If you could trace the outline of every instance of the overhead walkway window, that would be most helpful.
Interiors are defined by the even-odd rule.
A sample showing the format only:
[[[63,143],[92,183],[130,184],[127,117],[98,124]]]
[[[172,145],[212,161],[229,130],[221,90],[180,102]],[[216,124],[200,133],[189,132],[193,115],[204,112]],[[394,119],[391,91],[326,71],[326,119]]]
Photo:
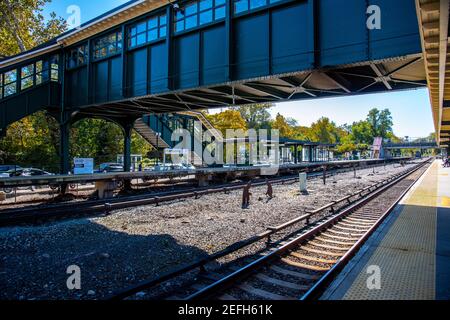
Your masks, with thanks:
[[[175,28],[175,32],[179,32],[217,21],[225,18],[226,12],[226,0],[201,0],[199,1],[190,2],[183,6],[179,9],[175,11],[174,22]]]
[[[39,60],[21,67],[0,74],[0,99],[8,97],[25,90],[49,81],[59,82],[59,56],[55,55],[43,60]]]
[[[34,82],[34,75],[35,73],[34,68],[34,64],[31,64],[21,68],[21,90],[24,90],[29,88],[33,86]]]
[[[122,52],[122,32],[118,31],[120,32],[115,32],[108,35],[100,38],[94,41],[93,52],[94,59],[100,59],[108,57]]]
[[[59,58],[57,55],[50,57],[50,75],[51,81],[59,81]],[[47,71],[46,69],[45,71]]]
[[[87,58],[88,50],[86,45],[81,45],[80,47],[74,48],[70,50],[67,56],[67,68],[70,69],[85,65],[87,62]]]
[[[271,4],[276,3],[283,1],[284,0],[234,0],[234,10],[235,14],[237,14],[249,11],[263,7]]]
[[[161,15],[159,16],[152,17],[144,21],[138,23],[134,25],[129,28],[128,43],[128,48],[133,48],[153,41],[157,40],[166,36],[167,30],[167,19],[166,15]]]
[[[17,91],[17,70],[10,70],[12,71],[5,72],[3,76],[3,91],[4,89],[3,97],[7,97],[16,93]]]

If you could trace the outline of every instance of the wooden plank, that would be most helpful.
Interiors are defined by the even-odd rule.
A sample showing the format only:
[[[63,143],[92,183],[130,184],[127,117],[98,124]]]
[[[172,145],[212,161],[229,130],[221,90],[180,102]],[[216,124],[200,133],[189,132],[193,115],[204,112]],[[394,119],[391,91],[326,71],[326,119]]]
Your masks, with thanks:
[[[285,281],[270,277],[263,274],[258,274],[257,273],[256,278],[262,281],[272,285],[284,287],[289,289],[305,291],[309,289],[309,286],[299,285],[295,283]]]
[[[336,260],[328,260],[320,258],[313,257],[305,255],[295,252],[291,252],[290,256],[291,255],[297,258],[313,262],[327,264],[334,264],[338,261]]]
[[[318,243],[314,241],[310,241],[309,244],[314,245],[314,246],[326,249],[340,251],[348,251],[351,247],[352,246],[345,248],[339,247],[326,245],[319,243]]]
[[[238,286],[241,290],[242,290],[250,294],[258,296],[268,300],[296,300],[295,298],[282,296],[277,294],[273,293],[260,289],[254,287],[247,284],[242,284]]]
[[[318,266],[311,265],[307,265],[302,263],[296,262],[286,258],[285,258],[280,259],[285,263],[291,266],[293,266],[299,268],[310,270],[324,272],[322,271],[327,271],[331,268],[318,267]]]
[[[323,242],[333,244],[345,246],[350,246],[350,247],[354,245],[355,243],[356,242],[347,241],[345,242],[333,240],[325,238],[321,236],[317,237],[315,239]]]
[[[304,280],[302,279],[311,280],[316,280],[320,277],[316,275],[312,275],[295,271],[290,270],[277,266],[273,265],[275,266],[271,266],[270,269],[276,272],[281,274],[298,278]]]
[[[313,253],[320,254],[328,256],[335,257],[339,258],[343,256],[343,254],[335,253],[327,251],[322,250],[318,250],[306,247],[302,247],[301,249],[308,252]]]
[[[347,237],[337,236],[333,234],[328,233],[324,233],[320,235],[322,236],[320,237],[327,237],[333,239],[342,240],[347,241],[347,240],[356,242],[361,238],[359,237]]]

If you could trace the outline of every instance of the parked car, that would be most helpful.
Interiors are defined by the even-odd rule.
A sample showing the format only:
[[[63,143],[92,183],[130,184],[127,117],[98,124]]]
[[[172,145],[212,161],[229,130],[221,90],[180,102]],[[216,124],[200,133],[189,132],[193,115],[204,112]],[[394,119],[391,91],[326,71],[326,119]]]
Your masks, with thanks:
[[[0,165],[0,174],[5,173],[7,173],[11,171],[17,171],[23,169],[19,166],[15,165]]]
[[[118,172],[122,172],[124,171],[124,167],[122,164],[116,163],[101,163],[99,169],[98,173],[109,173]]]
[[[22,170],[22,176],[41,176],[54,175],[54,174],[40,169],[34,168],[27,168]]]

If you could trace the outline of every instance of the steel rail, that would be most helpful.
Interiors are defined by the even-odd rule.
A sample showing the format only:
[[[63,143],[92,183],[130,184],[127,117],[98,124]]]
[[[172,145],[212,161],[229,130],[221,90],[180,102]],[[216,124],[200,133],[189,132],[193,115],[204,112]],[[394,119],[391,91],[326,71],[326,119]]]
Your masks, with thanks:
[[[425,171],[407,188],[401,194],[395,201],[383,214],[365,234],[349,249],[328,272],[324,274],[308,292],[302,296],[300,300],[306,301],[311,300],[318,298],[323,291],[334,279],[337,275],[349,262],[357,253],[366,242],[374,233],[394,210],[400,202],[411,189],[415,184],[423,175]]]
[[[428,160],[408,170],[394,179],[389,179],[391,181],[375,190],[361,199],[342,210],[341,212],[330,219],[296,238],[290,241],[286,244],[223,278],[185,298],[184,300],[195,300],[204,299],[224,290],[230,287],[238,281],[247,277],[265,265],[275,260],[303,242],[315,236],[350,214],[354,211],[363,206],[384,192],[424,166],[430,160]],[[350,255],[346,255],[346,259],[341,259],[340,267],[349,260]],[[367,236],[358,243],[363,243],[367,238]],[[356,244],[353,252],[359,248]],[[408,189],[414,185],[415,181]],[[375,227],[370,229],[375,231]],[[330,274],[326,279],[329,280]],[[325,278],[321,283],[324,284]],[[335,269],[335,272],[339,269]]]
[[[186,265],[180,267],[174,271],[169,272],[157,278],[149,280],[115,293],[110,299],[115,300],[121,300],[131,296],[143,290],[147,290],[186,273],[197,269],[204,270],[204,266],[211,262],[215,261],[220,258],[227,256],[250,245],[254,244],[266,238],[270,241],[270,237],[276,233],[286,229],[298,223],[306,221],[307,225],[309,225],[311,217],[335,206],[336,204],[345,202],[352,207],[356,205],[350,199],[357,196],[362,197],[367,197],[362,190],[351,195],[344,197],[321,208],[307,213],[301,216],[276,227],[268,227],[267,230],[248,239],[235,243],[228,247],[216,253],[201,259],[193,263]],[[385,189],[398,182],[401,177],[406,176],[419,169],[429,161],[425,161],[414,167],[375,184],[365,189],[368,190],[373,187]],[[362,201],[361,198],[354,202],[358,202]]]

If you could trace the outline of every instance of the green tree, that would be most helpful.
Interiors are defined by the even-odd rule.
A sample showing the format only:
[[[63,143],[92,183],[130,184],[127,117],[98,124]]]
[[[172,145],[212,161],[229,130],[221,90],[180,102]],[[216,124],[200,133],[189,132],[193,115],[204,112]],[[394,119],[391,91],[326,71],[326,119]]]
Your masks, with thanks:
[[[293,129],[288,123],[285,117],[278,113],[275,119],[272,123],[271,127],[273,128],[271,129],[279,130],[280,138],[291,138],[293,137],[295,133]]]
[[[367,118],[367,122],[369,123],[372,137],[377,137],[388,138],[388,134],[393,132],[392,128],[393,124],[393,120],[392,115],[389,109],[379,110],[375,108],[370,110]]]
[[[247,130],[247,123],[239,111],[230,109],[223,112],[211,115],[207,115],[208,119],[215,128],[220,131],[225,138],[226,136],[226,130],[230,129],[237,130],[241,129],[243,130]]]
[[[335,144],[338,140],[338,136],[336,124],[329,119],[330,118],[323,117],[316,122],[312,124],[309,135],[311,141],[319,142],[325,144]]]
[[[372,144],[374,139],[374,137],[371,124],[367,121],[361,121],[353,123],[352,127],[351,132],[352,137],[355,144]]]
[[[232,109],[240,112],[241,116],[246,122],[249,129],[270,129],[271,115],[269,111],[274,105],[270,103],[265,104],[255,104],[237,107]]]
[[[50,19],[46,21],[43,16],[42,12],[45,5],[51,2],[51,0],[1,0],[0,5],[0,55],[4,57],[20,53],[30,49],[55,37],[67,29],[67,26],[64,19],[56,16],[53,12],[50,15]]]

